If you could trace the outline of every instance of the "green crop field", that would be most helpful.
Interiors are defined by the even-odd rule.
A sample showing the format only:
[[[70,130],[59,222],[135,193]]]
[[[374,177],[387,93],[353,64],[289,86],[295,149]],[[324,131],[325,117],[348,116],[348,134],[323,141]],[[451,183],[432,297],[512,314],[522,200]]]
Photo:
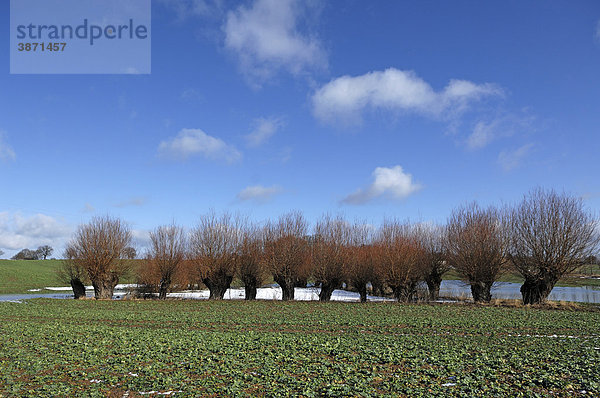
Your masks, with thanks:
[[[20,303],[0,303],[0,397],[31,397],[156,396],[161,393],[184,397],[265,396],[275,397],[360,396],[364,397],[487,396],[600,396],[600,311],[590,305],[579,311],[461,305],[421,305],[296,302],[184,301],[80,301],[37,299]]]

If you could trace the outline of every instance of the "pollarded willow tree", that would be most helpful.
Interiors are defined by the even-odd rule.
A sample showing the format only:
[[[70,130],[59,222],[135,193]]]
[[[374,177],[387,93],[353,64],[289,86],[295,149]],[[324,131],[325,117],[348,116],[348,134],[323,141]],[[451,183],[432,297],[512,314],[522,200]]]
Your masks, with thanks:
[[[72,288],[75,300],[86,296],[86,292],[84,282],[87,282],[87,275],[85,270],[80,263],[74,261],[75,253],[73,247],[69,245],[65,250],[64,259],[60,264],[57,270],[57,275],[59,280],[70,284]]]
[[[321,287],[319,298],[320,301],[329,301],[334,290],[339,289],[347,278],[347,268],[349,249],[351,241],[351,227],[343,217],[339,216],[334,218],[328,215],[324,215],[316,224],[314,238],[312,244],[312,274],[315,279],[315,283]]]
[[[245,291],[245,300],[255,300],[257,295],[257,289],[264,283],[266,271],[264,261],[264,244],[262,232],[256,225],[248,224],[243,227],[239,249],[238,264],[238,276],[244,285]]]
[[[448,220],[446,227],[445,245],[447,258],[450,264],[467,280],[470,285],[473,298],[476,302],[489,302],[491,298],[491,288],[504,269],[507,262],[508,232],[506,216],[505,212],[492,207],[485,209],[480,207],[475,203],[454,209]]]
[[[350,245],[348,249],[347,262],[347,277],[350,285],[360,293],[360,302],[367,302],[367,292],[368,284],[375,285],[381,278],[378,265],[376,249],[373,243],[373,228],[364,223],[356,223],[351,226],[350,237]]]
[[[430,224],[422,224],[418,226],[417,231],[423,250],[423,256],[424,278],[428,288],[429,296],[430,301],[439,299],[439,293],[443,275],[450,270],[450,266],[445,256],[443,243],[444,239],[444,228],[438,225]]]
[[[511,212],[511,242],[509,256],[515,267],[525,279],[521,289],[524,304],[535,304],[545,301],[556,283],[562,276],[585,264],[588,259],[598,247],[600,239],[597,229],[597,221],[590,212],[586,211],[582,199],[570,196],[564,193],[560,194],[554,191],[538,188],[531,191]]]
[[[124,249],[131,244],[132,235],[128,226],[121,219],[105,216],[93,218],[88,224],[79,226],[72,241],[68,243],[66,249],[67,261],[73,269],[84,269],[94,289],[96,299],[111,299],[115,287],[122,276],[128,272],[132,263],[124,258]]]
[[[209,299],[223,299],[226,292],[229,288],[237,270],[239,245],[242,237],[241,225],[242,221],[240,217],[233,217],[227,212],[218,217],[214,211],[202,216],[198,225],[191,233],[190,246],[191,259],[201,280],[208,288],[210,292]]]
[[[264,245],[265,253],[264,260],[267,268],[273,276],[274,281],[282,288],[282,301],[294,300],[294,287],[299,281],[306,280],[310,272],[309,255],[309,245],[307,237],[308,224],[301,212],[290,212],[279,217],[278,221],[267,223],[264,230]]]
[[[161,226],[150,232],[150,240],[151,242],[145,266],[148,269],[143,273],[150,276],[157,282],[159,295],[159,299],[165,299],[169,291],[174,280],[180,271],[184,259],[187,253],[187,238],[183,228],[172,223],[171,225]]]
[[[380,229],[378,238],[375,247],[379,246],[379,256],[378,260],[381,265],[381,271],[385,282],[392,290],[395,298],[399,301],[412,301],[416,299],[417,287],[419,283],[424,277],[423,257],[424,251],[414,226],[394,220],[385,220]]]

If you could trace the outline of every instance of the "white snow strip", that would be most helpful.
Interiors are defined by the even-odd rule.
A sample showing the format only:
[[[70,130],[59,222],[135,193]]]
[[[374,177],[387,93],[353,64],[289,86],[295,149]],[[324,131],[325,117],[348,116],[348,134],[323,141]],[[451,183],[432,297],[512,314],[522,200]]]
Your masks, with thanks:
[[[454,386],[457,384],[455,383],[445,383],[440,386],[447,387]]]
[[[128,371],[128,375],[134,377],[138,377],[139,375],[140,374],[129,372]]]
[[[26,291],[33,292],[38,292],[42,290],[40,289],[29,289]]]
[[[100,383],[103,381],[98,379],[93,379],[89,381],[91,382],[89,383]]]
[[[143,392],[139,392],[139,394],[144,395],[156,394],[157,395],[172,395],[179,392],[184,392],[180,390],[175,390],[177,391],[169,391],[165,392],[153,391]]]
[[[294,300],[299,301],[315,301],[319,299],[320,288],[295,288],[294,296]],[[282,290],[278,287],[267,287],[265,288],[258,288],[256,298],[262,300],[282,300]],[[341,290],[334,290],[330,300],[334,301],[351,302],[356,302],[360,301],[360,296],[358,293]],[[168,297],[174,298],[197,299],[209,299],[209,290],[203,290],[201,291],[188,291],[168,294]],[[236,289],[228,289],[225,294],[224,299],[245,299],[245,290],[241,288]],[[368,301],[396,301],[388,298],[373,296],[367,296]]]
[[[139,286],[136,284],[118,284],[115,286],[115,290],[123,290],[131,288],[135,288]],[[46,290],[57,291],[68,291],[72,290],[72,288],[68,286],[65,286],[61,287],[45,287]],[[86,291],[87,290],[93,290],[93,286],[89,285],[91,286],[85,286]],[[35,291],[37,290],[29,290],[31,291]],[[38,289],[37,291],[38,291],[42,289]]]

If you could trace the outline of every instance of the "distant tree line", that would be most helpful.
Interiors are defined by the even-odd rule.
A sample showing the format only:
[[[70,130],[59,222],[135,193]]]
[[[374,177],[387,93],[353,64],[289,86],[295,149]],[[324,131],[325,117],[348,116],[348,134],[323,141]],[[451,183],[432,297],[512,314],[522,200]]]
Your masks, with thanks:
[[[13,260],[42,260],[40,259],[46,260],[48,256],[52,254],[54,250],[51,246],[47,245],[41,246],[36,250],[23,249],[11,258]]]
[[[144,290],[164,300],[173,289],[193,289],[205,286],[210,290],[210,299],[222,299],[236,277],[244,284],[246,300],[256,299],[258,289],[270,277],[282,288],[282,300],[294,300],[294,287],[306,287],[309,280],[320,288],[319,301],[329,301],[334,290],[344,287],[359,292],[361,302],[367,301],[367,294],[388,294],[403,302],[415,301],[421,296],[430,300],[437,300],[444,274],[453,268],[469,286],[475,302],[490,302],[492,285],[505,272],[516,269],[525,279],[521,289],[524,304],[534,304],[544,302],[558,280],[592,259],[600,241],[596,218],[585,208],[581,199],[550,190],[534,189],[515,206],[498,208],[492,206],[484,208],[474,202],[454,209],[444,225],[410,222],[388,217],[378,228],[359,221],[349,222],[340,216],[325,215],[318,220],[311,235],[308,222],[301,212],[290,212],[259,226],[244,217],[211,212],[201,217],[196,227],[188,233],[180,226],[173,224],[158,227],[150,233],[151,246],[140,262],[131,262],[131,232],[121,220],[108,217],[94,218],[90,223],[80,226],[66,250],[62,274],[81,295],[84,283],[91,282],[97,298],[111,298],[115,286],[126,272],[133,272]]]

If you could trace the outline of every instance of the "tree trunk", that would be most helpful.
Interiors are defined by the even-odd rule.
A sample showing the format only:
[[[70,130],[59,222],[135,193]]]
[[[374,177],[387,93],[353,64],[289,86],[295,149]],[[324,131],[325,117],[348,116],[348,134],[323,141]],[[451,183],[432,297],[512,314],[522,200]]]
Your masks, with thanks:
[[[439,293],[442,280],[442,276],[438,274],[430,274],[432,275],[428,275],[426,279],[426,283],[428,288],[429,296],[429,300],[431,301],[435,301],[439,299]]]
[[[259,281],[255,275],[249,273],[241,276],[242,282],[244,283],[245,295],[245,300],[256,300],[257,292]]]
[[[480,302],[487,303],[491,301],[491,288],[494,282],[471,282],[471,291],[473,298],[475,302]]]
[[[275,282],[281,287],[282,291],[282,300],[285,301],[294,300],[294,281],[289,278],[281,277],[274,277]]]
[[[110,275],[102,280],[92,281],[92,286],[93,284],[96,299],[112,299],[115,286],[118,284],[118,277],[115,275]]]
[[[365,282],[364,284],[357,285],[357,289],[360,295],[360,302],[363,303],[367,301],[367,287]]]
[[[371,282],[372,286],[372,292],[374,296],[384,296],[384,286],[382,282],[378,281],[373,281]]]
[[[413,284],[407,283],[408,284],[403,284],[392,286],[393,293],[395,298],[400,302],[407,302],[414,301],[415,287]]]
[[[545,302],[548,296],[552,290],[557,280],[530,280],[526,279],[524,283],[520,289],[522,295],[523,303],[524,305],[533,304],[539,304]]]
[[[319,295],[319,301],[330,301],[331,297],[332,294],[335,289],[337,284],[331,283],[321,283],[321,289]]]
[[[78,278],[72,278],[70,281],[71,286],[73,290],[74,295],[74,299],[79,299],[80,297],[84,297],[86,296],[85,287],[81,280]]]
[[[215,280],[207,278],[202,281],[208,287],[210,292],[209,297],[210,300],[222,300],[226,292],[229,288],[233,277],[231,276],[223,275]]]
[[[164,300],[165,300],[169,289],[171,284],[171,280],[169,279],[162,279],[160,283],[159,290],[159,299]]]

